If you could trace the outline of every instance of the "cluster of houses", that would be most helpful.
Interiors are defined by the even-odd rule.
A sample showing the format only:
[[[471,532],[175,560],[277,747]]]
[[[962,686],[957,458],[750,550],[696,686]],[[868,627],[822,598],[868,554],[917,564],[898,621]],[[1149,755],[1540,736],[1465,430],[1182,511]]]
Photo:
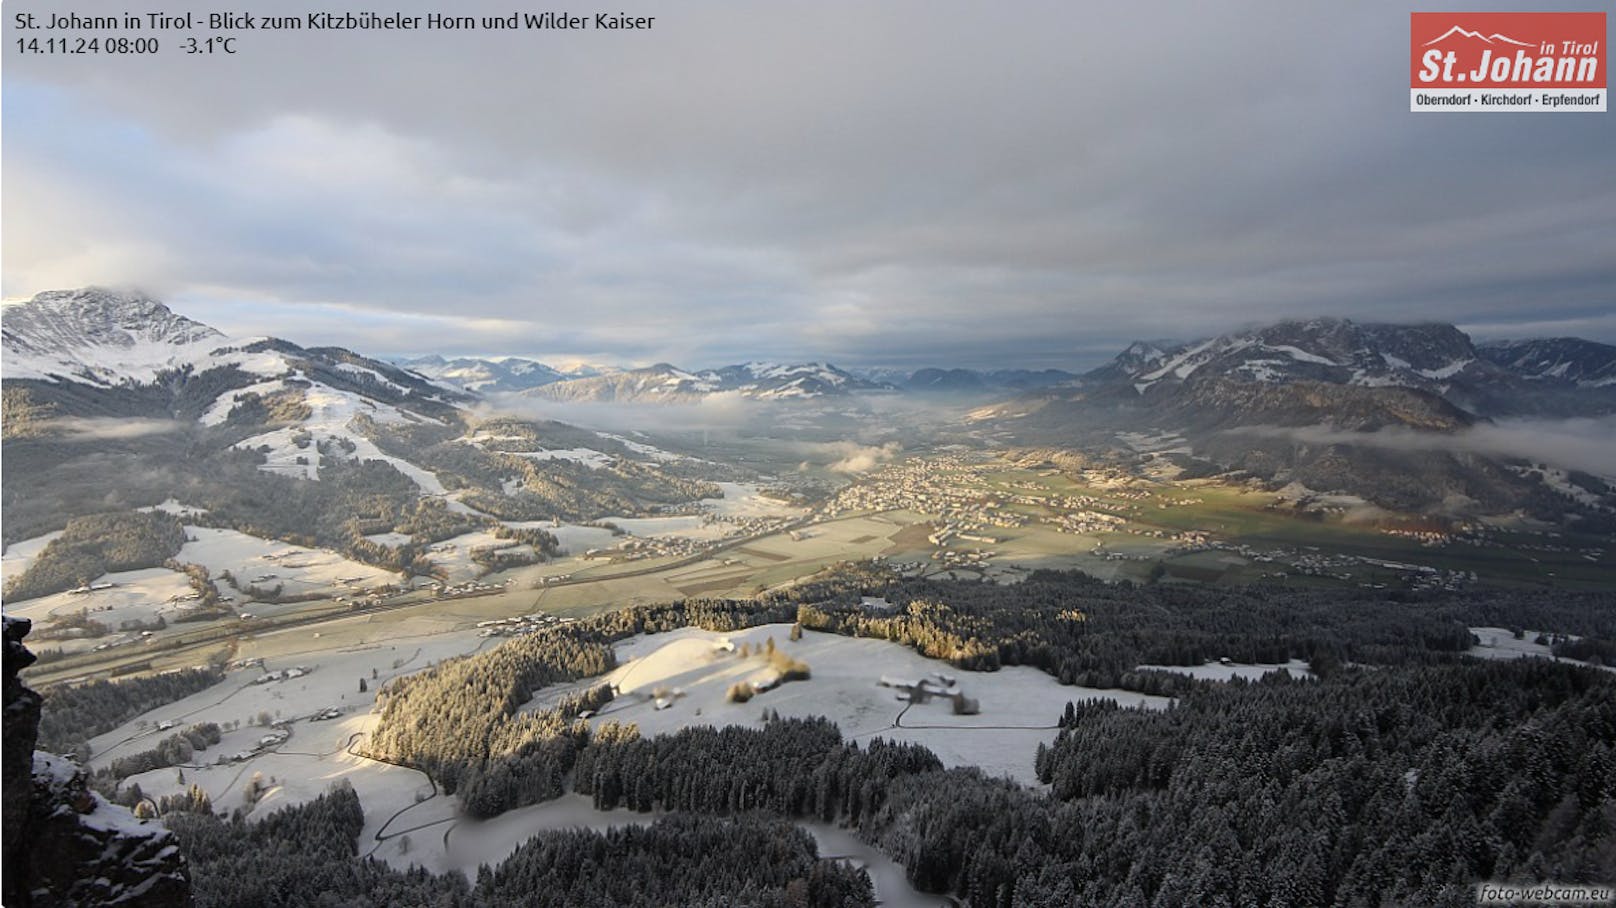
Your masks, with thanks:
[[[725,524],[724,537],[730,539],[742,536],[757,536],[768,535],[779,531],[793,522],[796,518],[788,516],[749,516],[706,513],[702,519],[703,526]]]
[[[1138,562],[1151,561],[1162,557],[1160,553],[1150,552],[1125,553],[1112,550],[1106,547],[1104,541],[1096,541],[1090,550],[1089,554],[1104,561],[1110,562],[1117,561],[1133,561]]]
[[[935,457],[920,458],[889,466],[842,490],[822,506],[817,516],[821,519],[831,519],[853,512],[904,509],[938,516],[956,532],[991,534],[991,528],[1010,528],[1025,525],[1026,517],[1004,509],[1008,496],[975,488],[989,473],[1002,471],[1003,466],[984,462],[972,462],[959,455],[943,455]]]
[[[485,637],[504,636],[520,636],[533,633],[543,629],[573,622],[574,618],[563,618],[541,612],[536,612],[525,615],[508,618],[487,620],[478,622],[479,636]]]
[[[1381,528],[1382,534],[1415,540],[1425,547],[1437,547],[1455,545],[1465,545],[1481,548],[1509,548],[1513,550],[1557,554],[1576,554],[1584,560],[1597,563],[1607,556],[1607,548],[1592,546],[1579,548],[1547,540],[1557,540],[1563,538],[1559,532],[1552,530],[1533,530],[1514,528],[1513,533],[1541,536],[1545,541],[1537,542],[1523,542],[1518,537],[1506,543],[1498,538],[1500,529],[1478,522],[1459,524],[1450,530]]]
[[[997,552],[951,549],[941,549],[931,554],[932,560],[941,564],[945,569],[966,568],[983,568]]]
[[[615,547],[590,549],[582,556],[587,560],[603,558],[629,561],[659,557],[680,557],[704,554],[712,548],[713,542],[674,535],[649,537],[628,537]]]
[[[455,584],[448,584],[441,582],[434,583],[431,588],[439,599],[451,599],[487,595],[503,591],[506,585],[512,582],[511,579],[499,584],[473,580]]]
[[[1059,532],[1077,534],[1090,534],[1121,531],[1127,524],[1126,519],[1111,514],[1090,510],[1081,510],[1072,512],[1062,512],[1051,515],[1046,521]]]

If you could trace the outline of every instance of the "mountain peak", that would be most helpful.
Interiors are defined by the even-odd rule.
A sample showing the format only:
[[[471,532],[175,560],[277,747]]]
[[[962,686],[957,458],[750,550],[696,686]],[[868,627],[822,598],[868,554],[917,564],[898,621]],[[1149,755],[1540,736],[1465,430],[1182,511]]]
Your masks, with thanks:
[[[1112,363],[1089,374],[1093,380],[1127,379],[1140,394],[1152,385],[1218,376],[1267,383],[1313,381],[1370,386],[1405,386],[1442,393],[1455,377],[1477,378],[1493,368],[1479,357],[1468,336],[1451,325],[1435,323],[1403,325],[1358,323],[1342,318],[1320,317],[1280,321],[1180,345],[1135,343],[1122,352]]]
[[[6,357],[5,378],[51,379],[55,376],[68,376],[103,384],[115,383],[128,378],[148,381],[180,355],[226,340],[221,331],[172,312],[166,305],[141,292],[88,287],[79,289],[42,292],[28,301],[7,305],[0,313],[0,332]]]

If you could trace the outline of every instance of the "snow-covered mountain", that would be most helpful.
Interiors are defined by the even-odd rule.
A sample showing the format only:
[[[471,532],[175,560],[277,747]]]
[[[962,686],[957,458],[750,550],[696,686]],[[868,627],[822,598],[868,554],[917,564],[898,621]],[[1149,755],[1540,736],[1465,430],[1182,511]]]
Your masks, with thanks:
[[[1341,489],[1398,509],[1440,508],[1461,498],[1493,512],[1517,509],[1551,518],[1563,510],[1565,502],[1500,459],[1462,445],[1457,439],[1478,425],[1503,417],[1589,417],[1616,412],[1616,383],[1607,383],[1611,347],[1583,341],[1556,340],[1477,348],[1465,333],[1448,324],[1360,324],[1338,318],[1283,322],[1186,343],[1137,342],[1072,385],[1034,391],[972,412],[971,421],[1021,444],[1118,446],[1133,451],[1141,432],[1174,439],[1185,467],[1206,473],[1225,470],[1317,488]],[[1382,432],[1389,438],[1434,440],[1399,445],[1376,443]]]
[[[217,330],[172,312],[163,304],[140,293],[121,293],[95,287],[42,293],[25,302],[10,303],[0,310],[0,333],[3,337],[3,377],[9,379],[71,380],[98,385],[152,382],[160,372],[204,359],[228,340]]]
[[[1581,388],[1604,388],[1616,386],[1616,346],[1575,338],[1563,337],[1518,341],[1498,341],[1480,345],[1476,348],[1480,356],[1531,381],[1555,384],[1561,383]]]
[[[541,362],[517,357],[495,358],[462,357],[450,359],[435,355],[400,360],[397,364],[445,386],[476,393],[517,392],[580,376],[570,375]]]
[[[892,387],[860,378],[827,363],[789,364],[752,362],[708,370],[688,371],[666,363],[617,373],[550,383],[525,393],[559,401],[680,403],[695,401],[709,395],[728,392],[760,400],[803,400],[837,396],[860,392],[891,391]]]
[[[1126,379],[1141,393],[1159,383],[1180,383],[1197,374],[1214,374],[1239,380],[1274,383],[1313,381],[1369,387],[1401,386],[1439,391],[1459,381],[1496,379],[1499,369],[1479,357],[1468,338],[1451,325],[1361,325],[1347,320],[1319,319],[1308,321],[1289,321],[1170,347],[1137,341],[1105,367],[1088,376],[1099,379]]]
[[[731,392],[758,399],[809,399],[860,391],[893,390],[888,384],[859,376],[826,363],[786,364],[759,361],[702,370],[689,370],[667,363],[629,370],[584,364],[563,370],[535,360],[512,357],[499,358],[426,356],[400,360],[398,364],[442,386],[479,394],[526,393],[563,401],[619,401],[688,402],[712,393]]]
[[[28,301],[7,305],[0,317],[4,332],[0,371],[6,383],[6,436],[54,434],[77,419],[146,419],[192,421],[204,427],[226,426],[245,437],[234,446],[266,453],[265,470],[318,478],[322,443],[333,442],[350,454],[388,460],[428,491],[442,492],[427,472],[382,454],[353,424],[359,416],[379,424],[449,423],[466,395],[436,385],[406,370],[336,347],[304,347],[274,338],[231,339],[213,328],[176,314],[144,294],[90,288],[42,293]]]
[[[1596,415],[1616,407],[1616,394],[1602,393],[1616,388],[1616,368],[1608,346],[1572,339],[1524,342],[1478,348],[1464,332],[1448,324],[1364,324],[1328,318],[1285,322],[1182,344],[1135,342],[1108,364],[1083,376],[1089,387],[1126,382],[1137,395],[1160,394],[1162,389],[1215,378],[1263,384],[1315,383],[1368,388],[1404,388],[1430,393],[1478,416],[1543,415]]]
[[[801,399],[839,395],[853,392],[891,390],[888,386],[859,378],[828,363],[782,364],[763,362],[750,362],[738,365],[729,366],[707,373],[716,377],[722,390],[732,390],[761,399]]]

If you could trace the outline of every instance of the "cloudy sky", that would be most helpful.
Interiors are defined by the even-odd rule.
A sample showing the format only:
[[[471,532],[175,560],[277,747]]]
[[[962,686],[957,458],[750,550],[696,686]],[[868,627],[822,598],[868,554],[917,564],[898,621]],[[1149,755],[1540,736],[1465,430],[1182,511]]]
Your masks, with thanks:
[[[1452,320],[1481,337],[1575,334],[1616,343],[1616,114],[1409,114],[1407,96],[1408,8],[1388,3],[831,2],[772,4],[739,1],[603,6],[657,16],[651,32],[239,33],[234,57],[3,57],[4,295],[91,284],[140,287],[224,331],[345,345],[373,354],[444,352],[707,366],[749,359],[828,359],[850,365],[1087,366],[1136,338],[1187,338],[1255,322],[1327,314],[1363,320]],[[411,8],[248,2],[253,13]],[[62,7],[14,0],[5,5],[8,48],[14,14]],[[83,0],[75,12],[122,14],[123,5]],[[511,7],[452,3],[440,11],[508,13]]]

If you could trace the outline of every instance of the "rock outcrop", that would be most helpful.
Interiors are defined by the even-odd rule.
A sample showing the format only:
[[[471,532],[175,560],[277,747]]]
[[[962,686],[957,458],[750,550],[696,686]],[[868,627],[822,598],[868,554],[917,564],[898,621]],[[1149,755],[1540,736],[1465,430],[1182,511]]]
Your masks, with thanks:
[[[35,660],[21,642],[31,628],[30,621],[8,617],[4,621],[4,765],[5,905],[41,908],[114,905],[129,908],[183,908],[193,903],[187,865],[172,834],[157,821],[141,820],[90,790],[84,769],[68,758],[34,751],[42,699],[22,683],[17,673]]]

